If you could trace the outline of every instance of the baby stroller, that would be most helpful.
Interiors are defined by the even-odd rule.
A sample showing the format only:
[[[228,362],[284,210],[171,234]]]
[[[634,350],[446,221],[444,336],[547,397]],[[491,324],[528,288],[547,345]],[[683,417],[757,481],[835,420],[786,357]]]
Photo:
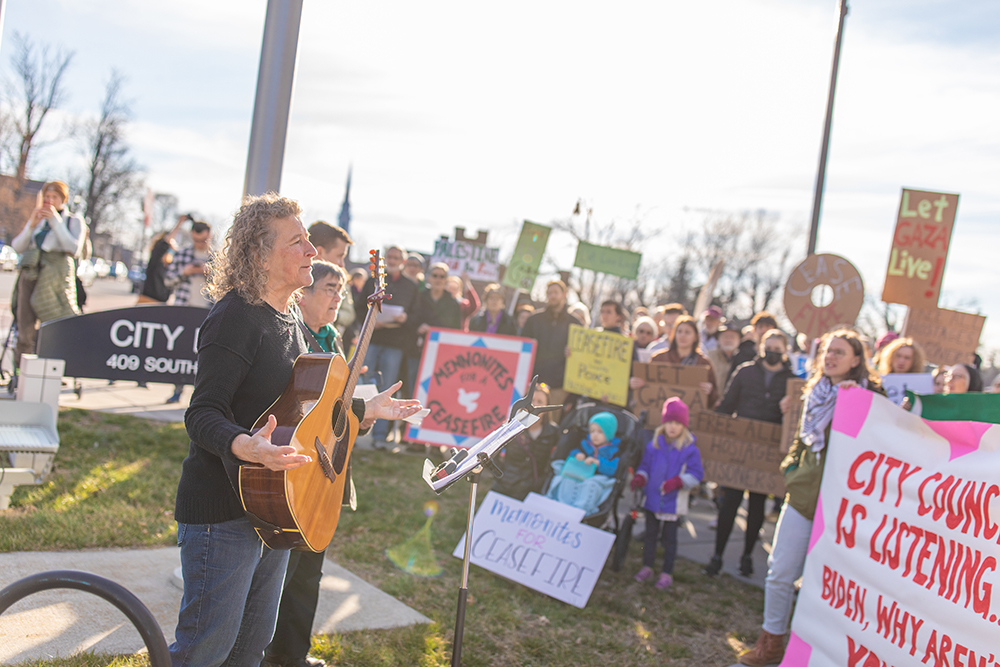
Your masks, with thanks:
[[[582,439],[587,435],[590,418],[598,412],[606,411],[613,413],[619,423],[615,436],[621,440],[619,451],[619,463],[611,493],[598,507],[597,512],[585,518],[583,522],[594,527],[603,528],[611,519],[616,533],[619,527],[618,508],[618,501],[627,484],[629,469],[637,466],[640,461],[645,443],[641,441],[641,420],[630,412],[620,407],[584,399],[572,412],[565,416],[559,426],[561,433],[552,457],[553,461],[564,460],[572,450],[578,447]],[[546,493],[551,485],[554,475],[550,468],[541,493]]]

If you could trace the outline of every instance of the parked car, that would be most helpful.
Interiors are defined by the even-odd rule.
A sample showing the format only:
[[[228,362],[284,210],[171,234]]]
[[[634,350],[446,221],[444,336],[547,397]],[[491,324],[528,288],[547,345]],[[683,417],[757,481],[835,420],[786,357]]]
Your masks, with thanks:
[[[19,254],[9,245],[0,246],[0,269],[7,271],[15,271],[17,268],[19,260]]]
[[[145,268],[134,264],[128,272],[128,278],[132,284],[132,292],[137,294],[141,292],[145,278]]]
[[[89,259],[78,260],[77,272],[77,276],[86,288],[91,286],[97,274],[93,261]]]
[[[111,265],[107,261],[102,258],[94,258],[93,263],[94,269],[98,278],[106,278],[110,275]]]

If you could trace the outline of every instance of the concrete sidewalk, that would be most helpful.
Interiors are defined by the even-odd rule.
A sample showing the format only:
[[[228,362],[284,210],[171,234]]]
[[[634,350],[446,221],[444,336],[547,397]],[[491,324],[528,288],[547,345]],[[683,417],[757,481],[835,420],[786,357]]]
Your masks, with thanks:
[[[11,664],[29,660],[68,656],[79,651],[102,653],[134,653],[144,647],[138,632],[117,608],[97,596],[74,590],[50,590],[25,597],[0,616],[0,664]],[[94,573],[119,583],[136,595],[153,613],[168,642],[172,642],[182,591],[174,572],[180,565],[179,548],[108,550],[76,552],[25,552],[0,554],[0,589],[30,574],[55,570],[80,570]],[[327,633],[389,628],[431,622],[428,618],[327,559],[325,565],[313,633]]]

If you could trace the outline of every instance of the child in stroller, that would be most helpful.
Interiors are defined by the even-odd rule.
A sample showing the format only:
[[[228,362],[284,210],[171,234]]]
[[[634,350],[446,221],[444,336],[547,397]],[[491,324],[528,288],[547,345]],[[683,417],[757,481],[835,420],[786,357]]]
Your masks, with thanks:
[[[677,549],[678,517],[687,513],[687,491],[700,483],[704,476],[700,453],[688,428],[689,420],[689,408],[678,398],[672,397],[664,403],[661,421],[646,449],[631,484],[633,492],[648,485],[644,507],[646,526],[643,554],[643,567],[635,576],[636,581],[643,582],[652,577],[657,545],[661,532],[665,553],[662,569],[654,587],[663,591],[673,583],[672,575]]]
[[[557,476],[552,481],[547,496],[560,502],[585,510],[585,515],[594,514],[601,502],[609,496],[615,484],[615,476],[618,469],[620,439],[614,436],[619,427],[616,417],[609,412],[599,412],[588,420],[588,434],[564,461],[552,461],[552,467]]]

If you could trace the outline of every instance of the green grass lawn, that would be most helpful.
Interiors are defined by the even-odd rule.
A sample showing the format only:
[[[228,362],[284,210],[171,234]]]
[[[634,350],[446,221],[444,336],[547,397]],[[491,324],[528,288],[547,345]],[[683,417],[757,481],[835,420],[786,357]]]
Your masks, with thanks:
[[[641,546],[634,541],[623,572],[604,571],[585,610],[578,609],[472,566],[463,655],[464,665],[550,665],[555,666],[660,665],[723,666],[735,661],[735,642],[751,640],[759,630],[763,606],[763,591],[728,577],[708,578],[700,574],[701,565],[679,558],[673,588],[664,593],[631,580],[640,566]],[[460,484],[438,497],[420,479],[421,458],[359,450],[354,457],[354,476],[359,496],[359,511],[344,513],[329,552],[333,560],[432,619],[433,624],[390,630],[364,631],[315,638],[314,653],[336,665],[449,665],[461,561],[450,555],[465,529],[468,484]],[[162,425],[133,418],[73,410],[60,412],[61,447],[51,479],[42,487],[22,487],[12,497],[12,509],[0,513],[0,551],[73,549],[116,546],[156,546],[174,543],[173,497],[188,444],[181,425]],[[416,578],[399,570],[383,555],[386,549],[414,535],[424,524],[423,504],[430,499],[441,503],[432,528],[432,545],[445,573],[434,579]],[[33,667],[67,666],[144,665],[145,658],[83,655],[67,660],[24,663]],[[481,498],[490,484],[481,484]]]

